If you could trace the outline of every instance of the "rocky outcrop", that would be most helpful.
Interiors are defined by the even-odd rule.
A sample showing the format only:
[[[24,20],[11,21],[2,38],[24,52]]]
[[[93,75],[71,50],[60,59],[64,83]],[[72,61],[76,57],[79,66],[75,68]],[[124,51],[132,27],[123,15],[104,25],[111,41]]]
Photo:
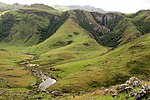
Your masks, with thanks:
[[[114,13],[109,13],[103,14],[95,12],[90,12],[79,10],[75,10],[71,11],[68,11],[69,15],[70,13],[71,19],[72,17],[75,21],[76,22],[83,28],[91,33],[90,35],[95,38],[98,43],[100,43],[100,39],[102,35],[103,36],[105,34],[110,32],[110,30],[107,26],[111,21],[116,19],[120,17],[121,15],[122,14]]]
[[[116,91],[112,91],[115,93],[111,94],[113,98],[116,98],[118,96],[122,93],[123,93],[127,94],[126,98],[127,100],[132,97],[134,97],[134,100],[141,100],[145,99],[147,100],[149,98],[150,92],[150,85],[148,84],[142,84],[142,81],[135,77],[131,77],[130,79],[126,81],[126,83],[119,85],[118,86],[116,89]],[[107,91],[111,91],[109,89],[105,89],[104,94],[105,92],[105,94],[109,92]]]
[[[110,13],[102,14],[93,12],[92,14],[93,18],[97,21],[96,22],[102,25],[107,27],[107,26],[111,21],[120,17],[121,17],[121,14],[115,13]]]

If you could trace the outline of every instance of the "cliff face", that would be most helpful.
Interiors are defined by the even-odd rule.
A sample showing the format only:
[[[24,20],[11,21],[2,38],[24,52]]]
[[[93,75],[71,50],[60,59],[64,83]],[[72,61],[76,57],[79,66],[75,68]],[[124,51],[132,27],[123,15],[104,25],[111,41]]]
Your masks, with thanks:
[[[108,13],[104,14],[96,13],[92,13],[93,17],[96,21],[102,25],[107,26],[111,21],[120,17],[121,15],[114,13]]]
[[[92,37],[94,37],[97,41],[98,42],[100,43],[100,40],[101,36],[110,32],[110,29],[107,27],[110,22],[111,24],[111,21],[116,19],[120,17],[121,17],[121,15],[116,13],[111,13],[103,14],[95,12],[90,12],[79,10],[74,10],[69,12],[72,17],[81,27],[90,32]]]

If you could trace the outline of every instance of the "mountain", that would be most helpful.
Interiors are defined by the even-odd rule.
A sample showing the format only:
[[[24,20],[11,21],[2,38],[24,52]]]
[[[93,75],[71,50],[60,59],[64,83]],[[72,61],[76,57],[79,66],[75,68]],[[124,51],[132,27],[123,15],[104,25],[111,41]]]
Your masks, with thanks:
[[[136,13],[130,15],[121,13],[106,13],[92,12],[78,9],[61,12],[53,8],[46,5],[40,4],[33,4],[29,6],[26,5],[22,8],[15,10],[10,10],[2,14],[0,20],[0,54],[2,55],[0,61],[0,77],[2,77],[1,82],[0,88],[10,92],[8,98],[0,95],[0,97],[6,98],[6,100],[9,100],[13,94],[12,91],[15,93],[20,93],[21,99],[26,91],[31,91],[28,95],[31,99],[35,99],[39,97],[43,99],[51,98],[49,94],[44,94],[44,92],[34,93],[38,90],[37,86],[41,81],[41,79],[34,79],[30,73],[35,69],[41,71],[46,75],[54,77],[57,81],[57,83],[47,89],[49,92],[55,90],[60,91],[63,93],[77,93],[83,91],[90,92],[101,87],[109,87],[113,85],[124,83],[128,79],[133,76],[140,78],[147,82],[150,76],[150,69],[149,65],[150,53],[150,10],[142,10]],[[17,65],[25,61],[32,64],[37,64],[40,66],[33,66]],[[33,85],[30,85],[34,83],[32,82],[37,82]]]
[[[13,4],[14,5],[7,4],[0,2],[0,11],[2,12],[3,11],[15,9],[13,10],[18,9],[19,9],[23,7],[24,6],[17,3]]]
[[[93,12],[106,13],[106,11],[100,8],[96,8],[88,5],[84,6],[76,5],[66,6],[56,5],[52,7],[54,7],[54,8],[60,11],[74,10],[78,10],[76,9],[83,10]]]

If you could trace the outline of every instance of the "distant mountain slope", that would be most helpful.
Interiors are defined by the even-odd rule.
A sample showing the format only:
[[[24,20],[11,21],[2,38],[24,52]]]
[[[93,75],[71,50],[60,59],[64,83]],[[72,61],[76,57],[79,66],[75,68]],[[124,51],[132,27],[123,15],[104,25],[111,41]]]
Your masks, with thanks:
[[[6,11],[6,10],[19,9],[23,7],[24,6],[17,3],[13,4],[14,5],[7,4],[0,2],[0,12]]]
[[[106,11],[100,8],[96,8],[88,5],[86,6],[75,5],[67,6],[56,5],[52,7],[54,7],[54,8],[60,11],[74,10],[78,10],[76,9],[81,10],[83,10],[93,12],[106,13]]]
[[[141,11],[135,14],[130,15],[126,15],[117,13],[109,13],[103,14],[95,12],[91,12],[80,10],[75,10],[67,11],[63,13],[61,13],[54,9],[48,6],[41,4],[33,4],[35,5],[27,6],[19,10],[8,12],[11,14],[7,14],[7,13],[3,15],[0,23],[3,29],[1,31],[1,37],[0,41],[4,40],[9,42],[10,43],[14,43],[19,40],[18,39],[16,39],[20,37],[19,41],[23,41],[21,43],[29,44],[33,45],[41,42],[48,38],[59,29],[59,28],[63,23],[66,20],[70,17],[71,18],[78,24],[83,28],[90,33],[90,36],[94,38],[99,44],[110,47],[115,47],[122,44],[127,43],[146,33],[150,32],[149,23],[149,10],[145,11]],[[9,24],[8,20],[13,22]],[[26,34],[25,37],[20,34]],[[33,38],[38,41],[33,41],[33,39],[31,38]],[[21,28],[24,28],[24,30],[21,30]],[[25,22],[27,24],[22,24]],[[34,27],[29,27],[31,25]],[[6,24],[6,28],[4,24]],[[33,44],[31,43],[34,42]]]
[[[6,43],[12,44],[16,44],[16,41],[18,44],[16,45],[21,45],[21,44],[29,46],[34,45],[43,41],[46,39],[57,30],[60,26],[65,20],[67,17],[67,15],[55,15],[52,11],[52,15],[50,12],[41,11],[39,8],[38,10],[32,9],[19,9],[21,10],[13,11],[9,11],[8,13],[4,14],[0,20],[0,24],[1,28],[0,33],[0,41],[2,41]]]
[[[123,44],[131,41],[142,35],[150,32],[150,17],[149,17],[150,15],[149,10],[142,10],[144,11],[140,11],[134,14],[127,16],[123,16],[117,20],[115,19],[110,22],[107,26],[111,31],[107,34],[103,35],[100,40],[101,41],[100,43],[107,46],[115,46]]]

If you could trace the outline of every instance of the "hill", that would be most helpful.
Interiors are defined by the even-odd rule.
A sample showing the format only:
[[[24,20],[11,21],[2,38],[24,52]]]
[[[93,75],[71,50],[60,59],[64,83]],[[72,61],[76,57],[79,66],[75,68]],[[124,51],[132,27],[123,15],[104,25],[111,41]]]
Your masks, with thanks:
[[[1,12],[14,9],[14,10],[19,9],[23,7],[24,6],[17,3],[13,4],[14,5],[7,4],[0,2],[0,12]]]
[[[83,10],[93,12],[106,13],[106,11],[100,8],[96,8],[88,5],[84,6],[76,5],[64,6],[58,5],[53,6],[54,8],[60,11],[74,10]]]
[[[47,89],[50,91],[57,90],[66,93],[76,93],[81,91],[85,91],[87,92],[92,91],[100,87],[108,87],[114,85],[123,83],[132,76],[135,76],[148,82],[148,77],[150,77],[150,69],[149,65],[150,53],[150,15],[149,10],[142,10],[134,14],[126,15],[128,14],[114,13],[106,13],[104,14],[96,12],[92,12],[81,10],[71,10],[64,12],[60,12],[51,7],[41,4],[34,4],[29,6],[15,10],[10,10],[2,14],[0,20],[0,52],[2,55],[0,59],[0,67],[2,67],[1,72],[6,71],[10,71],[11,75],[8,73],[1,73],[0,76],[5,80],[3,85],[0,88],[9,90],[19,87],[23,88],[23,91],[28,91],[32,90],[33,94],[37,90],[37,86],[40,81],[37,78],[37,83],[33,88],[29,82],[34,83],[35,81],[34,77],[31,76],[31,74],[27,75],[27,70],[36,69],[41,71],[49,76],[54,77],[57,81],[57,83]],[[33,64],[37,64],[40,66],[33,66],[29,67],[20,65],[17,64],[25,60]],[[28,82],[21,85],[20,80],[28,80]],[[24,72],[17,75],[13,76],[17,71]],[[10,86],[8,86],[4,83],[10,83]],[[16,66],[13,69],[9,66]],[[35,56],[31,59],[31,54]],[[41,93],[37,93],[41,98]],[[16,84],[11,84],[14,82]]]

